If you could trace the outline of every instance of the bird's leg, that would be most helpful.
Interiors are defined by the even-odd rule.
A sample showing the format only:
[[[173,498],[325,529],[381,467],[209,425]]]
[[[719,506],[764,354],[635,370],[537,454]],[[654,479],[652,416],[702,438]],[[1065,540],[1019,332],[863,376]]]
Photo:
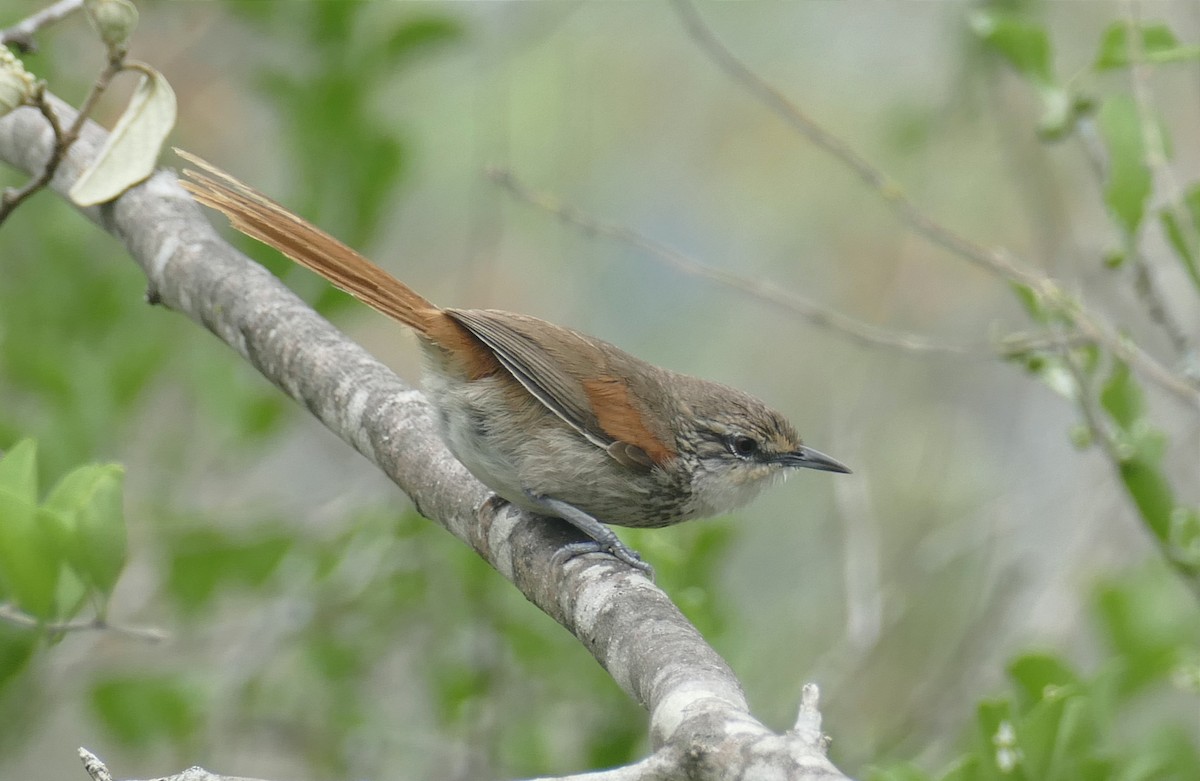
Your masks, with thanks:
[[[570,543],[559,550],[567,558],[590,553],[605,552],[640,571],[653,581],[654,577],[653,568],[635,551],[624,544],[613,531],[595,518],[570,504],[556,499],[527,493],[528,499],[547,515],[563,519],[590,538],[588,542]]]

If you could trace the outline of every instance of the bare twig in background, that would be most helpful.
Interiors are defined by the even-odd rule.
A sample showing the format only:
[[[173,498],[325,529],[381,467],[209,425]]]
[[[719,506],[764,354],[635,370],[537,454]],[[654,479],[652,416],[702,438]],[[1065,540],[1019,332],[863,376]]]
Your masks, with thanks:
[[[1091,440],[1099,445],[1118,483],[1122,481],[1121,468],[1128,458],[1114,434],[1096,400],[1099,396],[1094,386],[1095,382],[1085,369],[1076,351],[1071,350],[1064,344],[1060,352],[1062,360],[1075,385],[1075,401]],[[1150,538],[1159,550],[1164,560],[1179,573],[1181,582],[1200,599],[1200,582],[1189,569],[1183,566],[1171,549],[1170,544],[1159,535],[1150,533]]]
[[[1174,211],[1177,223],[1194,238],[1197,227],[1193,223],[1188,209],[1181,208],[1182,200],[1181,190],[1168,163],[1165,140],[1154,116],[1153,101],[1149,84],[1149,67],[1145,60],[1140,15],[1140,4],[1135,0],[1125,0],[1125,24],[1129,61],[1130,86],[1137,112],[1146,161],[1155,188],[1165,193],[1165,208]],[[1166,334],[1172,345],[1181,356],[1187,356],[1193,349],[1190,336],[1170,310],[1144,254],[1135,242],[1135,237],[1128,236],[1126,251],[1134,266],[1136,290],[1146,307],[1148,315]]]
[[[1015,332],[995,339],[993,348],[998,356],[1005,359],[1019,359],[1038,352],[1056,352],[1065,348],[1078,348],[1094,344],[1092,340],[1076,332],[1072,333],[1064,332],[1060,334],[1032,333]]]
[[[933,243],[1006,279],[1034,287],[1042,282],[1042,276],[1015,264],[1007,254],[997,250],[988,250],[935,221],[917,207],[905,194],[901,186],[860,155],[841,139],[819,125],[779,90],[753,71],[732,53],[711,31],[691,3],[686,0],[671,0],[690,36],[715,63],[807,139],[836,158],[853,171],[872,189],[882,196],[907,224]]]
[[[487,169],[487,175],[516,198],[545,211],[589,236],[597,236],[622,242],[646,252],[657,259],[684,273],[705,278],[799,317],[813,325],[829,329],[865,346],[894,348],[913,352],[969,355],[978,353],[967,347],[939,343],[920,336],[882,328],[854,319],[766,282],[740,276],[702,263],[674,248],[650,238],[631,228],[598,220],[546,193],[537,191],[517,179],[509,169],[493,166]]]
[[[1169,164],[1165,141],[1154,117],[1154,101],[1149,82],[1150,65],[1146,62],[1141,27],[1141,3],[1137,0],[1124,0],[1126,15],[1126,37],[1128,49],[1131,92],[1138,110],[1147,163],[1151,170],[1154,182],[1165,195],[1165,199],[1172,208],[1178,208],[1183,199],[1182,190]],[[1189,215],[1180,214],[1187,219],[1184,224],[1190,227],[1195,237],[1200,235],[1200,226],[1194,224]]]
[[[82,7],[83,0],[60,0],[55,3],[11,26],[0,32],[0,45],[13,45],[23,52],[32,53],[36,51],[35,34],[41,29],[57,22]]]
[[[671,0],[689,34],[711,60],[798,132],[850,168],[873,190],[890,205],[902,222],[934,244],[1008,282],[1026,287],[1045,305],[1070,319],[1081,336],[1098,342],[1143,375],[1196,409],[1200,408],[1200,383],[1170,370],[1152,356],[1099,321],[1052,279],[1015,260],[1004,250],[989,250],[939,222],[915,205],[897,184],[841,140],[810,118],[791,100],[738,59],[713,33],[688,0]]]
[[[40,628],[51,633],[65,633],[83,631],[109,631],[136,639],[157,643],[168,639],[169,635],[162,630],[151,627],[139,627],[114,624],[99,616],[89,619],[44,623],[9,604],[0,603],[0,620],[18,626],[29,628]]]

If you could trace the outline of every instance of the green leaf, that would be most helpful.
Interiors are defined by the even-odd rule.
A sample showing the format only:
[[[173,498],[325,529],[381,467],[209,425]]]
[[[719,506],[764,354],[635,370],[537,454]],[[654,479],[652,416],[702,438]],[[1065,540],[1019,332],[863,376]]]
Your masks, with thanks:
[[[171,545],[172,555],[167,584],[168,591],[184,611],[193,612],[205,606],[217,592],[219,587],[234,585],[252,587],[259,585],[271,575],[286,553],[295,546],[294,535],[269,533],[259,539],[246,541],[230,538],[215,530],[201,530],[180,535]]]
[[[1073,131],[1081,117],[1092,112],[1094,105],[1090,98],[1076,93],[1070,86],[1057,83],[1054,74],[1052,45],[1044,27],[1010,12],[987,10],[974,13],[970,21],[973,31],[991,49],[1005,58],[1012,67],[1035,87],[1042,104],[1042,112],[1037,125],[1038,136],[1051,142],[1065,137]]]
[[[1183,203],[1191,220],[1193,229],[1197,232],[1200,232],[1200,184],[1196,184],[1189,188],[1183,197]]]
[[[115,677],[95,684],[91,693],[91,707],[101,722],[109,731],[115,740],[127,746],[137,748],[149,746],[159,742],[183,743],[194,737],[203,723],[203,703],[199,690],[177,677],[165,676]]]
[[[1144,161],[1145,153],[1140,119],[1133,99],[1127,95],[1116,95],[1106,100],[1101,107],[1098,116],[1099,127],[1109,155],[1109,163],[1104,197],[1107,206],[1127,234],[1135,234],[1140,226],[1152,185],[1150,172]]]
[[[1119,470],[1123,482],[1145,524],[1161,542],[1167,543],[1170,537],[1171,519],[1175,504],[1172,490],[1165,476],[1156,465],[1141,457],[1136,457],[1121,463]]]
[[[1004,12],[990,10],[973,13],[970,20],[971,28],[980,39],[1002,56],[1020,73],[1041,86],[1053,85],[1051,44],[1045,30],[1041,26]]]
[[[1176,507],[1171,513],[1169,520],[1168,551],[1173,560],[1195,573],[1200,573],[1200,510],[1184,507]]]
[[[1010,287],[1029,316],[1035,321],[1042,324],[1049,322],[1050,315],[1043,303],[1041,296],[1029,285],[1013,282]]]
[[[1084,767],[1090,767],[1094,759],[1091,755],[1095,745],[1096,726],[1088,710],[1088,701],[1074,685],[1054,690],[1031,710],[1019,728],[1020,742],[1029,775],[1041,781],[1073,781],[1077,779],[1099,777],[1082,772]]]
[[[1101,405],[1121,429],[1129,430],[1143,417],[1144,405],[1140,387],[1135,380],[1127,364],[1122,361],[1114,360],[1113,369],[1100,394]]]
[[[1159,218],[1166,238],[1195,286],[1200,290],[1200,265],[1197,261],[1197,248],[1193,233],[1191,229],[1182,225],[1174,212],[1169,208],[1165,208],[1160,211]]]
[[[406,21],[390,34],[382,49],[389,62],[389,67],[393,68],[397,66],[399,60],[419,53],[428,48],[456,40],[462,36],[463,28],[459,20],[446,16],[427,16]]]
[[[1149,63],[1166,63],[1200,59],[1200,46],[1191,45],[1187,46],[1181,45],[1176,37],[1164,23],[1141,25],[1140,32],[1142,40],[1141,55],[1143,61]],[[1129,66],[1131,60],[1129,45],[1129,25],[1123,22],[1114,22],[1105,30],[1094,67],[1100,71]]]
[[[40,639],[38,635],[11,624],[0,621],[0,693],[4,690],[7,684],[25,668],[40,643]]]
[[[948,770],[940,777],[939,781],[979,781],[982,777],[980,769],[980,758],[976,755],[969,755],[961,758],[950,766]]]
[[[1079,397],[1079,385],[1074,375],[1060,355],[1047,353],[1038,353],[1028,357],[1026,364],[1027,370],[1056,393],[1067,399],[1074,401]]]
[[[1065,688],[1078,685],[1081,681],[1074,671],[1059,657],[1049,654],[1029,653],[1019,657],[1010,663],[1008,670],[1009,675],[1017,687],[1022,707],[1027,708]]]
[[[1169,545],[1175,502],[1170,484],[1159,466],[1165,447],[1165,437],[1144,420],[1144,404],[1141,390],[1125,362],[1115,361],[1113,370],[1100,395],[1101,404],[1120,429],[1116,438],[1120,451],[1119,472],[1122,482],[1144,523],[1164,545]]]
[[[1015,728],[1017,719],[1012,703],[1006,700],[984,700],[977,708],[977,740],[980,762],[976,765],[974,777],[981,780],[1006,779],[1013,781],[1025,781],[1027,777],[1022,759]]]
[[[1194,185],[1183,195],[1182,210],[1178,212],[1171,207],[1163,208],[1159,215],[1165,236],[1196,288],[1200,291],[1200,262],[1197,257],[1200,252],[1200,185]]]
[[[1119,665],[1117,687],[1125,696],[1162,682],[1181,664],[1194,657],[1200,642],[1200,622],[1196,622],[1194,598],[1174,572],[1162,565],[1140,569],[1110,580],[1096,591],[1095,612],[1105,639]]]
[[[52,538],[38,522],[37,506],[24,497],[5,490],[0,490],[0,588],[19,609],[38,619],[50,620],[56,617],[56,589],[61,562]]]
[[[76,469],[62,478],[42,505],[45,516],[53,525],[59,544],[66,553],[68,562],[84,582],[106,595],[110,593],[124,565],[126,553],[126,532],[123,508],[123,468],[116,464],[89,464]]]
[[[146,179],[154,172],[161,149],[176,120],[176,98],[167,80],[157,71],[147,69],[126,108],[96,157],[70,189],[70,199],[79,206],[92,206],[109,201],[119,196],[127,189]]]
[[[1047,141],[1055,141],[1064,138],[1074,131],[1080,119],[1094,113],[1096,108],[1094,99],[1087,95],[1076,93],[1067,88],[1053,87],[1043,87],[1039,92],[1042,102],[1042,114],[1038,119],[1037,132],[1040,138]]]
[[[1117,781],[1169,781],[1175,779],[1200,779],[1200,751],[1197,747],[1194,736],[1195,730],[1180,723],[1160,726],[1126,752],[1128,756],[1119,775],[1107,776]]]
[[[33,440],[26,439],[18,443],[0,458],[0,492],[6,492],[31,504],[36,503],[38,494],[37,468],[36,464],[37,448]]]
[[[88,602],[89,589],[74,569],[68,566],[61,566],[59,570],[58,581],[55,599],[57,620],[65,620],[75,617]]]
[[[906,763],[888,767],[879,767],[869,768],[866,777],[867,781],[930,781],[930,776],[914,765]]]
[[[1105,252],[1103,259],[1104,268],[1113,269],[1118,269],[1127,261],[1127,254],[1122,250],[1115,249]]]

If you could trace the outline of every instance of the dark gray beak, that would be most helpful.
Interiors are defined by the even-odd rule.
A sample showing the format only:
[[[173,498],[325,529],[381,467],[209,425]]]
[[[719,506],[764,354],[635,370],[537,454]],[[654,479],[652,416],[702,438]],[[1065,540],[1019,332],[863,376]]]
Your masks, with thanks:
[[[851,473],[850,469],[840,462],[814,449],[802,445],[797,450],[779,456],[779,462],[787,466],[842,473]]]

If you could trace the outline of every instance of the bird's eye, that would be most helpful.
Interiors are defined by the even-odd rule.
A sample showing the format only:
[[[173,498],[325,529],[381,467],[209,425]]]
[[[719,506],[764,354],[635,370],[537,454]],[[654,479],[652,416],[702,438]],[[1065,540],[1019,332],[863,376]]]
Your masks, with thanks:
[[[727,447],[732,454],[740,458],[749,458],[754,456],[758,452],[760,447],[758,442],[754,438],[743,435],[737,435],[729,438],[727,442]]]

